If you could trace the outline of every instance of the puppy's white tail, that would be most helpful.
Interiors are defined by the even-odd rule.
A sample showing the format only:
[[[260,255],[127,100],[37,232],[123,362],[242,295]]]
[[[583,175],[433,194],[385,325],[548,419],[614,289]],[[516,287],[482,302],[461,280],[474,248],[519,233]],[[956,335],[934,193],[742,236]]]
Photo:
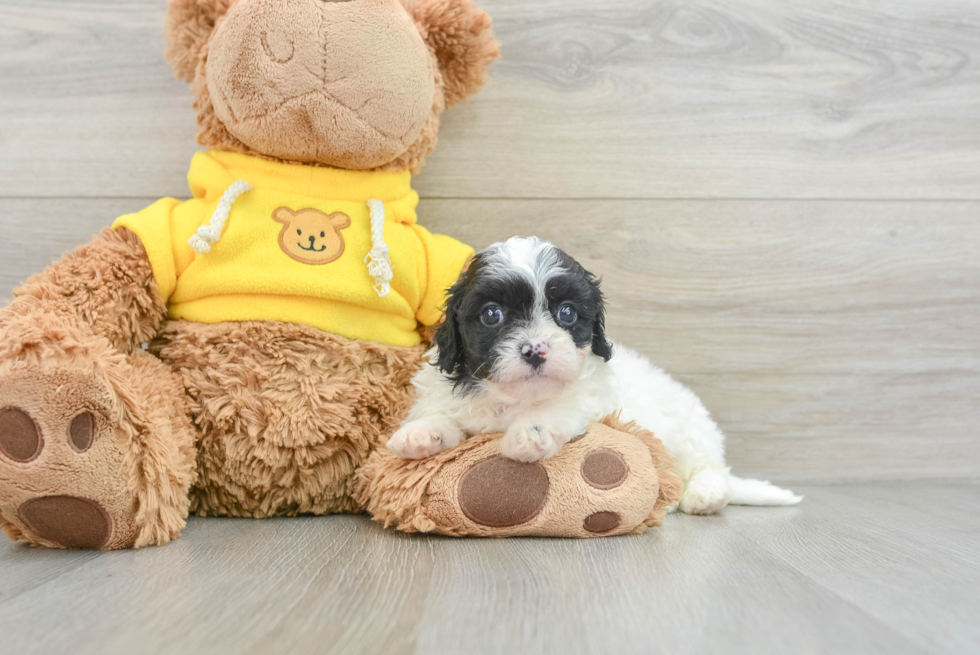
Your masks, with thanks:
[[[781,506],[794,505],[800,502],[804,497],[796,495],[791,491],[777,487],[766,481],[740,478],[733,476],[729,476],[730,493],[729,504],[736,505],[763,506]]]

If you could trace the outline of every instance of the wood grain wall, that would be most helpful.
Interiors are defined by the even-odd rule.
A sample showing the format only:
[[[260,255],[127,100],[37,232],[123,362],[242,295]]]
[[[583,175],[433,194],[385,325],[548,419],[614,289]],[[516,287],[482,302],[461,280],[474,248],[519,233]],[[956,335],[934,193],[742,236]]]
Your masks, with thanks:
[[[610,332],[649,355],[699,392],[730,438],[729,459],[740,472],[807,481],[925,478],[980,478],[980,68],[980,4],[972,0],[802,1],[484,0],[504,49],[484,93],[446,116],[439,146],[418,181],[423,223],[481,246],[517,233],[551,238],[603,276],[611,307]],[[196,133],[189,92],[162,61],[164,0],[0,0],[0,298],[22,280],[111,221],[164,195],[187,196],[185,176]]]

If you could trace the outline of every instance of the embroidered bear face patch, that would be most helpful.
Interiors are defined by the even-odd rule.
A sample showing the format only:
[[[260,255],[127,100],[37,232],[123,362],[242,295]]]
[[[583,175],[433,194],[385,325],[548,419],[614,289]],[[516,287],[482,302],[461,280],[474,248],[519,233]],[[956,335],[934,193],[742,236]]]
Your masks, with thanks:
[[[274,211],[273,216],[274,220],[283,225],[279,238],[279,245],[283,252],[295,260],[304,264],[317,265],[326,264],[334,261],[342,255],[345,245],[341,231],[351,225],[351,218],[340,211],[328,215],[316,209],[305,209],[294,211],[283,206]]]

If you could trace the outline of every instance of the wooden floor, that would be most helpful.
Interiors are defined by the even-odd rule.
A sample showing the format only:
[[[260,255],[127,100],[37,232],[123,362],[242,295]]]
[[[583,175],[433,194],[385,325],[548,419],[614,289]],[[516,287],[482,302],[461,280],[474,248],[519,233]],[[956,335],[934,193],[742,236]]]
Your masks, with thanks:
[[[980,486],[918,483],[802,488],[805,504],[794,508],[727,508],[717,517],[668,516],[663,527],[638,536],[595,540],[462,540],[395,534],[360,516],[269,520],[193,519],[180,541],[156,550],[108,553],[40,551],[8,543],[0,543],[0,632],[4,653],[294,653],[435,653],[611,653],[871,654],[980,653]]]

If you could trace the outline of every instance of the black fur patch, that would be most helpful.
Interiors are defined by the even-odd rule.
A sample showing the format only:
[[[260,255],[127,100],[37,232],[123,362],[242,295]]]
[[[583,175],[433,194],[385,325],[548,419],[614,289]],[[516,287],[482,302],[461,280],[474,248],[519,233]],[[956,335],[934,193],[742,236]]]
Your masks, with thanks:
[[[435,338],[439,351],[435,365],[452,380],[458,389],[466,390],[474,387],[491,373],[499,356],[496,345],[514,330],[532,320],[535,308],[536,290],[527,278],[488,260],[488,250],[476,255],[470,266],[448,292],[445,323],[438,329]],[[604,302],[598,279],[567,254],[556,248],[551,252],[558,256],[561,271],[547,281],[544,291],[550,313],[557,324],[570,333],[577,347],[584,348],[590,344],[593,353],[607,361],[612,357],[612,347],[604,335]],[[502,308],[504,319],[499,325],[485,326],[481,320],[481,313],[490,303]],[[578,320],[572,325],[563,325],[555,319],[555,314],[563,303],[570,303],[578,314]]]
[[[477,254],[469,268],[449,291],[446,309],[446,320],[438,330],[435,339],[440,352],[436,366],[453,381],[457,388],[464,390],[490,375],[498,356],[496,344],[516,326],[530,319],[536,291],[524,277],[508,275],[496,277],[489,273],[485,258]],[[504,320],[497,326],[485,326],[481,320],[482,310],[489,304],[499,305],[504,314]]]
[[[580,265],[577,261],[563,251],[556,249],[562,268],[567,272],[549,280],[546,295],[549,305],[549,309],[554,317],[562,303],[570,302],[579,314],[579,320],[572,326],[565,326],[556,320],[557,324],[571,334],[577,347],[585,347],[591,340],[593,353],[607,361],[612,357],[612,344],[605,338],[605,310],[604,297],[600,288],[600,279]]]

